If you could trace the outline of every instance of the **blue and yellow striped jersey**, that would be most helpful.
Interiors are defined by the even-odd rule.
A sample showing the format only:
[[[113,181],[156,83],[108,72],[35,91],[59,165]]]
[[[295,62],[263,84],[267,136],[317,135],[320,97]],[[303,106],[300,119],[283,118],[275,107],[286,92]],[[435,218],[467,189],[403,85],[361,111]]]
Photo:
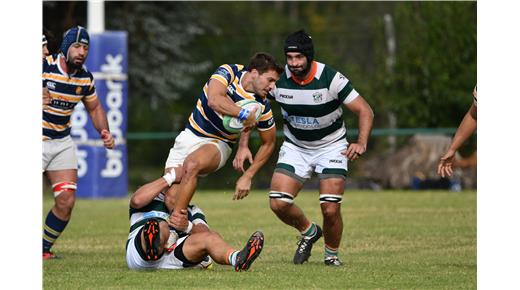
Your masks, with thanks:
[[[84,98],[88,102],[93,101],[97,99],[93,75],[84,67],[78,71],[73,75],[69,75],[63,71],[59,65],[60,59],[63,57],[60,53],[46,57],[43,61],[43,70],[42,75],[43,87],[47,87],[51,97],[51,102],[43,111],[43,118],[42,122],[43,132],[43,140],[55,139],[59,139],[70,135],[71,125],[70,117],[76,104]]]
[[[186,127],[198,136],[218,139],[223,141],[230,145],[238,140],[239,134],[234,134],[226,130],[223,125],[223,115],[216,112],[208,106],[208,96],[207,96],[209,81],[213,80],[221,82],[227,87],[227,95],[234,103],[244,99],[250,99],[255,100],[263,105],[263,110],[257,125],[257,130],[264,131],[274,127],[274,119],[269,101],[257,95],[246,91],[241,84],[242,78],[248,73],[244,66],[239,64],[223,64],[214,72],[203,88],[203,92],[199,96],[196,106],[189,118],[188,123]]]

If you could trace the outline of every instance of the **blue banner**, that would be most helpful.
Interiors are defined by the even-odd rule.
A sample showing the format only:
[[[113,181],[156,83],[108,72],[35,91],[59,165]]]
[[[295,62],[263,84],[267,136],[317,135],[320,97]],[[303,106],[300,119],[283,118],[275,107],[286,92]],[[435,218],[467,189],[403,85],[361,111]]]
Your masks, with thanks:
[[[71,135],[77,145],[78,167],[78,181],[77,196],[84,198],[96,198],[125,197],[128,193],[126,133],[127,129],[127,97],[128,93],[127,84],[127,32],[113,31],[90,35],[90,44],[86,67],[94,76],[97,95],[105,111],[109,124],[110,131],[115,138],[116,144],[115,148],[111,150],[104,148],[103,143],[89,116],[82,103],[78,103],[72,115],[72,126]]]

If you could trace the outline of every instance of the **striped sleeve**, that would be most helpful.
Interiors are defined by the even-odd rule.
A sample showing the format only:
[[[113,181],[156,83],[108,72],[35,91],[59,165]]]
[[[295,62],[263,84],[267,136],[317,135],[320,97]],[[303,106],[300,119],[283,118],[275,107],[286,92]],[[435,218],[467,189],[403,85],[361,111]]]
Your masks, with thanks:
[[[91,82],[87,93],[84,98],[85,98],[85,101],[90,102],[96,100],[97,98],[96,90],[95,85],[95,81],[92,75],[89,72],[89,75]]]
[[[269,101],[266,101],[264,106],[264,110],[263,110],[258,122],[257,127],[258,131],[266,131],[272,128],[275,124],[271,107]]]
[[[332,94],[337,94],[339,100],[346,104],[347,104],[354,100],[359,94],[353,87],[352,83],[343,75],[341,73],[337,72],[331,82],[330,86],[330,90]]]
[[[226,64],[222,64],[224,65],[219,66],[215,72],[212,75],[210,79],[214,79],[220,82],[225,86],[227,87],[234,79],[236,74],[236,70],[230,65]]]

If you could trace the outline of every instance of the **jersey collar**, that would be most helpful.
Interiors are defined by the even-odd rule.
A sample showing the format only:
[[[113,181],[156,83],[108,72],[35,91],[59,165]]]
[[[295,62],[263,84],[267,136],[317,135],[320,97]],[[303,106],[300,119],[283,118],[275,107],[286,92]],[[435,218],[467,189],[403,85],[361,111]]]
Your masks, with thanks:
[[[317,71],[317,64],[314,60],[312,63],[310,72],[307,78],[303,80],[302,80],[298,78],[293,74],[291,74],[291,79],[296,83],[303,86],[308,84],[311,83],[315,76]]]

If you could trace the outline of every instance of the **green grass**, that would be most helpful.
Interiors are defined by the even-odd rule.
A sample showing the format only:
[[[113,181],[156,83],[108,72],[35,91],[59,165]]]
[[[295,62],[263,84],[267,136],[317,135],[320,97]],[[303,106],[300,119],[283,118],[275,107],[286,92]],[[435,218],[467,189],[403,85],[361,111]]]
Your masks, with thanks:
[[[194,202],[202,208],[212,229],[218,231],[228,243],[237,248],[241,248],[251,233],[257,229],[263,230],[265,235],[265,249],[252,267],[252,271],[237,273],[229,266],[215,265],[213,270],[185,270],[131,271],[127,269],[124,254],[124,248],[128,233],[128,199],[78,200],[69,226],[54,246],[54,251],[64,258],[44,262],[43,282],[46,289],[222,289],[459,289],[476,289],[476,192],[470,191],[459,193],[439,191],[385,191],[381,192],[351,191],[346,193],[342,211],[345,224],[340,252],[344,266],[339,268],[326,267],[323,263],[323,238],[316,243],[309,262],[302,265],[292,265],[292,259],[296,246],[298,232],[278,220],[269,208],[266,191],[255,191],[243,201],[231,201],[232,191],[204,191],[195,193]],[[303,208],[309,218],[322,223],[317,192],[302,192],[295,201]],[[44,197],[44,214],[52,205],[52,198]]]

